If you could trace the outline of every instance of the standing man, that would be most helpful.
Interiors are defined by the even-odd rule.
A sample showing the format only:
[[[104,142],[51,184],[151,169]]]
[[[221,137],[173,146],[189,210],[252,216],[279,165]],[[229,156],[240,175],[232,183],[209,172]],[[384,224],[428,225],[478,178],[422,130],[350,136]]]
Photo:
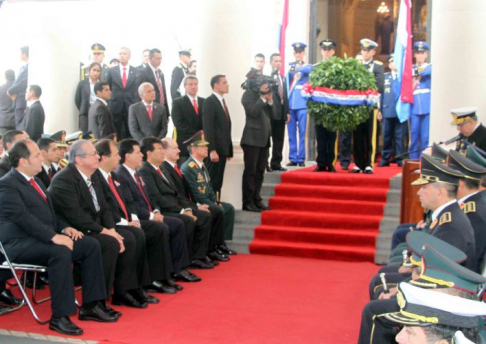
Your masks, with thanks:
[[[142,70],[148,65],[149,61],[150,49],[144,49],[142,53],[142,64],[136,68],[140,69],[138,70]]]
[[[177,133],[177,143],[181,150],[178,162],[179,167],[188,159],[189,154],[184,143],[187,140],[199,131],[203,129],[203,113],[202,115],[203,104],[205,99],[197,95],[198,91],[198,78],[193,75],[189,75],[184,78],[183,83],[185,91],[185,95],[177,99],[173,100],[172,109],[172,117]]]
[[[270,56],[270,63],[272,70],[272,76],[277,80],[277,89],[272,88],[274,101],[275,110],[272,114],[271,122],[272,134],[272,157],[270,163],[270,168],[269,172],[274,171],[288,171],[281,166],[285,132],[285,124],[290,120],[289,109],[289,102],[287,90],[287,85],[285,77],[280,74],[280,70],[282,63],[282,59],[279,53],[275,53]]]
[[[131,56],[131,50],[125,47],[121,47],[119,53],[119,65],[109,69],[106,81],[110,88],[112,95],[109,104],[110,109],[114,119],[117,137],[120,140],[130,136],[128,122],[128,111],[130,106],[138,100],[137,91],[138,87],[136,78],[138,70],[134,67],[129,65],[129,61]]]
[[[213,91],[212,95],[207,98],[204,102],[203,109],[203,127],[204,133],[209,143],[209,155],[205,163],[208,168],[213,188],[216,193],[220,193],[222,187],[226,162],[230,160],[233,156],[233,148],[231,134],[231,120],[228,108],[225,99],[222,97],[229,92],[229,85],[225,75],[217,75],[211,78],[210,84]]]
[[[29,136],[32,140],[36,141],[41,138],[42,134],[44,133],[44,129],[45,115],[43,107],[39,99],[42,94],[42,90],[40,86],[36,85],[30,85],[28,91],[25,96],[27,103],[27,109],[24,117],[20,125],[20,129],[25,131]]]
[[[148,82],[152,84],[155,90],[156,94],[155,102],[159,103],[166,108],[167,118],[168,120],[170,115],[167,99],[167,95],[165,83],[165,78],[163,72],[158,68],[161,64],[162,60],[162,52],[158,49],[151,49],[149,55],[149,62],[147,66],[139,73],[137,84],[138,86],[144,82]]]
[[[400,93],[397,89],[397,70],[394,64],[394,57],[392,53],[387,59],[391,72],[386,73],[384,77],[384,90],[381,107],[381,111],[378,115],[378,120],[382,121],[383,143],[383,148],[381,160],[379,164],[379,167],[389,166],[394,144],[396,161],[398,166],[401,167],[403,163],[404,142],[403,137],[406,125],[406,122],[401,124],[396,111],[396,106]]]
[[[16,128],[18,128],[24,116],[26,108],[26,101],[25,97],[26,91],[28,84],[28,73],[29,51],[29,46],[25,46],[20,48],[21,54],[21,60],[23,64],[15,81],[12,86],[8,89],[7,93],[13,101],[13,105],[15,113],[15,124]]]
[[[128,118],[129,126],[128,126],[131,136],[140,142],[145,137],[153,136],[162,139],[167,135],[167,117],[166,108],[155,102],[155,90],[152,84],[148,82],[143,82],[138,88],[138,93],[142,101],[136,103],[130,106]]]
[[[366,174],[373,174],[373,168],[372,168],[375,156],[376,148],[377,118],[376,118],[378,110],[370,109],[370,116],[365,122],[358,125],[353,134],[353,145],[354,157],[356,166],[348,172],[353,173],[358,173],[362,172]],[[382,97],[384,88],[384,71],[383,64],[379,61],[375,61],[373,58],[376,53],[377,43],[369,39],[365,38],[360,41],[361,47],[361,53],[363,57],[363,63],[368,70],[374,75],[379,93]]]
[[[49,138],[41,138],[36,142],[39,148],[43,157],[42,170],[35,176],[40,180],[41,180],[46,188],[48,188],[53,178],[57,171],[53,165],[58,159],[58,155],[56,143],[53,139]]]
[[[101,66],[101,71],[103,79],[104,80],[106,80],[110,66],[104,63],[103,62],[103,61],[105,57],[105,48],[102,44],[96,43],[91,46],[92,55],[91,56],[91,62],[96,62],[100,64]],[[91,64],[87,65],[89,66],[84,67],[84,65],[82,65],[81,70],[81,80],[85,80],[85,79],[89,78],[89,67]]]
[[[419,159],[421,153],[429,144],[430,107],[431,91],[431,80],[432,66],[426,62],[428,57],[429,45],[425,42],[420,41],[413,44],[414,56],[416,64],[414,67],[414,101],[412,107],[410,119],[410,140],[409,155],[411,159]]]
[[[295,62],[290,63],[290,68],[287,79],[289,83],[289,100],[290,118],[287,125],[289,138],[289,157],[290,161],[286,166],[305,166],[305,153],[306,155],[305,141],[307,121],[307,114],[306,101],[301,94],[302,87],[308,80],[308,76],[296,71],[296,68],[304,66],[304,60],[306,44],[298,42],[293,44],[294,52]],[[298,132],[298,142],[297,139],[297,130]]]
[[[5,73],[5,83],[0,86],[0,134],[4,134],[6,132],[10,130],[15,129],[15,112],[13,106],[14,102],[7,93],[7,91],[13,84],[15,80],[15,74],[13,70],[6,70]]]
[[[265,63],[265,57],[263,54],[259,53],[255,55],[254,60],[254,65],[257,70],[258,70],[258,74],[263,75],[263,70]]]
[[[95,84],[94,91],[96,93],[97,99],[89,109],[88,118],[88,128],[92,133],[95,139],[99,139],[110,135],[116,132],[113,116],[108,106],[108,101],[111,97],[111,92],[109,84],[103,81]]]
[[[263,181],[267,159],[268,149],[270,145],[271,129],[271,120],[274,110],[273,94],[267,82],[261,85],[259,93],[252,89],[247,89],[242,96],[242,105],[244,106],[246,118],[245,125],[240,144],[244,152],[244,169],[242,181],[243,210],[255,212],[271,209],[262,203],[262,199],[260,193]]]
[[[171,80],[171,96],[173,101],[178,98],[184,95],[184,87],[182,87],[182,82],[184,78],[188,73],[188,67],[191,60],[191,53],[190,49],[179,50],[179,56],[180,62],[173,70]]]
[[[313,172],[336,172],[334,165],[335,164],[336,150],[336,136],[337,136],[336,132],[332,132],[317,123],[315,127],[316,132],[317,150],[317,155],[316,159],[317,165]],[[330,39],[326,39],[320,42],[321,52],[323,62],[335,55],[336,42]]]

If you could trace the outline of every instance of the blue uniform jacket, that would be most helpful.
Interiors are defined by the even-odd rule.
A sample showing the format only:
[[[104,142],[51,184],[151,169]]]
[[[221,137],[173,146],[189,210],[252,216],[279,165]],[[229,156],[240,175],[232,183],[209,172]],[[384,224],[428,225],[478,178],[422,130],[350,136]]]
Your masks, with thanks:
[[[289,91],[289,109],[294,110],[305,109],[307,101],[304,98],[301,93],[302,87],[308,80],[310,69],[308,72],[307,70],[299,71],[298,64],[295,62],[293,62],[288,65],[290,65],[290,69],[287,76]],[[296,79],[294,83],[294,78]]]
[[[431,83],[432,66],[428,64],[423,70],[419,71],[420,79],[419,83],[413,92],[414,96],[414,103],[412,107],[412,115],[421,115],[430,114]]]
[[[396,106],[400,92],[397,88],[398,86],[396,75],[394,79],[391,72],[387,72],[389,73],[385,73],[384,82],[384,93],[382,99],[381,111],[384,118],[397,118]]]

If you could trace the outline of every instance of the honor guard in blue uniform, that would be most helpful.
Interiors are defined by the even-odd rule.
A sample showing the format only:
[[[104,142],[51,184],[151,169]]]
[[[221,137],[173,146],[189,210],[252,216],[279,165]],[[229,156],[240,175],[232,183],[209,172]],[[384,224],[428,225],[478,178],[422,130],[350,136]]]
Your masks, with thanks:
[[[91,62],[96,62],[100,63],[103,80],[106,80],[110,66],[102,62],[105,56],[105,48],[102,44],[98,43],[96,43],[91,46],[92,53]],[[87,66],[81,65],[81,80],[85,80],[85,79],[89,78],[89,65]]]
[[[402,166],[403,157],[400,156],[404,153],[404,146],[403,137],[406,125],[406,123],[401,123],[397,115],[396,106],[400,92],[397,88],[397,70],[394,64],[394,57],[392,53],[387,59],[391,72],[385,73],[384,80],[384,92],[381,101],[381,115],[379,113],[379,120],[381,116],[383,136],[383,148],[382,155],[379,167],[390,166],[390,159],[393,152],[393,144],[395,144],[395,155],[398,166]]]
[[[305,141],[307,121],[307,116],[306,99],[302,96],[301,91],[303,86],[308,80],[308,75],[296,71],[296,68],[304,66],[304,60],[306,44],[298,42],[291,45],[294,49],[294,56],[296,61],[289,64],[290,66],[287,79],[289,87],[289,105],[290,119],[287,125],[289,140],[289,157],[290,161],[286,166],[305,166],[305,153],[306,155]],[[297,137],[297,130],[298,132],[298,140]]]
[[[185,95],[184,85],[181,84],[183,80],[188,73],[188,66],[191,60],[191,49],[184,49],[179,51],[180,62],[173,70],[171,78],[171,88],[170,86],[172,100],[180,97]]]
[[[316,162],[317,166],[314,170],[314,172],[336,172],[334,165],[336,156],[337,144],[336,139],[337,133],[330,131],[322,126],[316,124],[315,128],[316,130],[317,152]],[[324,62],[335,54],[336,42],[330,39],[326,39],[320,42],[321,54]]]
[[[409,150],[411,159],[418,159],[422,151],[428,146],[429,142],[430,105],[431,91],[431,80],[432,66],[425,62],[428,56],[429,46],[426,42],[419,41],[413,44],[414,56],[416,63],[413,74],[414,76],[414,101],[410,118],[410,136],[411,138]]]
[[[353,133],[353,149],[355,164],[356,166],[348,172],[352,173],[358,173],[362,172],[366,174],[373,174],[373,166],[376,148],[377,126],[377,111],[374,109],[370,109],[370,117],[363,123],[359,124]],[[382,98],[384,87],[384,70],[383,63],[373,59],[378,43],[366,38],[360,41],[361,49],[361,54],[363,57],[363,63],[368,70],[374,75],[378,91]]]

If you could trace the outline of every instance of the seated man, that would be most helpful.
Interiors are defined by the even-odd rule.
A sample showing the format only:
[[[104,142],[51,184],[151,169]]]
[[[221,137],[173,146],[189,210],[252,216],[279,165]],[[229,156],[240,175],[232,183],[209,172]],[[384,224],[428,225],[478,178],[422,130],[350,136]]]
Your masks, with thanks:
[[[99,243],[61,221],[55,215],[50,195],[40,181],[33,177],[41,171],[43,158],[36,142],[26,139],[15,143],[9,152],[9,158],[13,168],[0,182],[0,217],[2,224],[0,238],[10,259],[17,263],[37,264],[47,266],[50,278],[50,288],[52,299],[52,316],[49,323],[49,328],[66,335],[81,335],[83,330],[70,321],[69,316],[76,313],[73,277],[71,267],[73,262],[80,262],[83,296],[83,303],[79,315],[79,320],[91,320],[103,322],[114,322],[118,319],[104,303],[107,296],[104,286],[104,277],[102,271],[102,257]]]
[[[202,279],[187,270],[190,261],[188,254],[187,244],[185,240],[185,229],[184,224],[181,220],[174,217],[167,216],[163,216],[150,199],[149,194],[141,178],[136,171],[143,164],[143,155],[140,149],[139,143],[133,139],[124,139],[119,144],[120,165],[117,168],[115,173],[119,180],[122,190],[126,197],[129,203],[132,203],[133,212],[141,222],[142,226],[146,223],[156,223],[167,227],[168,231],[168,244],[174,272],[174,279],[189,282],[196,282]]]
[[[54,176],[57,171],[52,164],[58,161],[58,154],[56,142],[50,138],[41,138],[37,141],[37,145],[38,145],[43,157],[42,169],[40,173],[36,177],[40,179],[47,188],[49,187],[52,180]]]
[[[194,210],[177,198],[177,191],[169,180],[160,169],[165,157],[165,151],[159,139],[152,137],[148,137],[143,139],[140,145],[144,162],[138,171],[146,185],[151,199],[164,216],[171,216],[176,217],[184,222],[189,251],[192,259],[192,263],[193,267],[207,269],[215,266],[207,257],[210,241],[212,220],[210,214],[199,210]]]
[[[208,142],[204,140],[203,132],[201,130],[186,142],[191,157],[181,166],[181,170],[188,185],[189,191],[193,196],[195,202],[208,206],[210,211],[215,214],[220,213],[224,213],[224,240],[232,240],[234,227],[235,211],[233,205],[224,202],[220,202],[213,190],[209,178],[209,174],[203,162],[208,155]],[[228,248],[223,240],[219,245],[219,249],[227,254],[237,254]]]

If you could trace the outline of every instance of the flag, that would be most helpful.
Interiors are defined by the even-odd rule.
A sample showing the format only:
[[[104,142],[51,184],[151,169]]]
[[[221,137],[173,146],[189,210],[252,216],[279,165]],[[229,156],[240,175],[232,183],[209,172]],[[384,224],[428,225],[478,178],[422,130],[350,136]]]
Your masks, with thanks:
[[[394,60],[397,71],[397,90],[399,90],[399,95],[396,107],[398,118],[402,123],[408,120],[410,115],[411,107],[413,103],[413,86],[412,63],[412,36],[411,13],[412,0],[401,0],[400,5],[395,46],[394,51]]]
[[[279,51],[282,61],[282,63],[280,71],[281,75],[285,75],[286,72],[285,67],[285,49],[286,35],[286,31],[288,24],[288,18],[289,0],[284,0],[283,13],[282,18],[282,22],[280,23],[279,38]]]

